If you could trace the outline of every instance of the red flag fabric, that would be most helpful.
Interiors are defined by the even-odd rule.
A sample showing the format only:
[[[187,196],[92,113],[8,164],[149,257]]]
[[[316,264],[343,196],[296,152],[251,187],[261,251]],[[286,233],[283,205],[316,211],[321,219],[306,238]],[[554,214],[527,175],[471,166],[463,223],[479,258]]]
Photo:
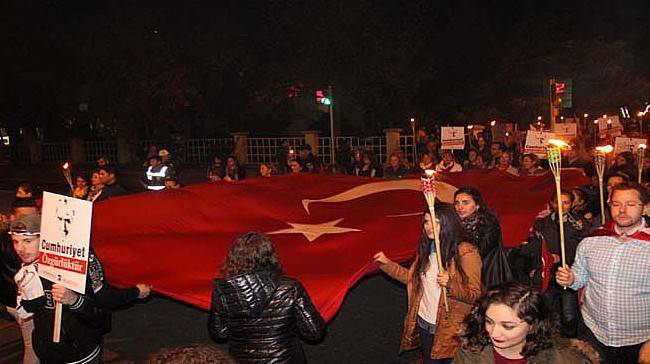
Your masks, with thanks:
[[[382,249],[391,259],[405,261],[413,256],[420,232],[421,214],[425,206],[420,179],[385,180],[343,176],[310,175],[302,174],[252,179],[231,183],[222,182],[194,185],[178,190],[151,192],[114,198],[96,204],[93,211],[92,246],[104,264],[108,280],[115,285],[122,286],[143,282],[152,284],[157,292],[205,309],[210,306],[211,280],[217,275],[232,242],[246,231],[257,230],[268,234],[274,242],[283,264],[285,273],[300,280],[325,319],[330,320],[337,312],[349,288],[364,275],[376,270],[371,256]],[[543,209],[554,187],[552,175],[521,178],[494,172],[458,173],[437,176],[437,198],[451,202],[456,186],[472,185],[480,189],[490,205],[500,217],[506,243],[517,244],[527,236],[528,228],[539,210]],[[586,183],[585,179],[575,173],[567,173],[566,186]]]

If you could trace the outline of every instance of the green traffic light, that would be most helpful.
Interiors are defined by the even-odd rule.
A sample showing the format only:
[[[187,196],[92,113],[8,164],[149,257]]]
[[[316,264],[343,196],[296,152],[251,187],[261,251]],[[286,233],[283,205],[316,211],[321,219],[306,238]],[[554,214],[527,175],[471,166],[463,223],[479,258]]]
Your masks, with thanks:
[[[325,105],[329,105],[331,104],[331,100],[329,98],[325,97],[324,96],[321,100],[321,103]]]

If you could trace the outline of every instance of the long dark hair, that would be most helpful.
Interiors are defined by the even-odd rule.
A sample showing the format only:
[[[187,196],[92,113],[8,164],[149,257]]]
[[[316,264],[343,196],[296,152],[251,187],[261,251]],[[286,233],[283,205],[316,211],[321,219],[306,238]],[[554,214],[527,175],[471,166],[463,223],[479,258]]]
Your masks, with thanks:
[[[488,215],[495,215],[488,207],[479,190],[473,187],[468,186],[464,186],[457,190],[454,194],[454,200],[460,194],[466,194],[472,197],[472,198],[478,207],[477,213]]]
[[[524,357],[530,357],[552,346],[552,338],[557,332],[557,326],[555,318],[547,304],[543,295],[537,290],[516,282],[512,282],[492,287],[476,302],[470,313],[465,319],[464,323],[465,327],[461,339],[462,348],[474,352],[482,351],[484,347],[491,344],[489,336],[486,330],[486,311],[492,304],[502,304],[511,308],[516,312],[518,317],[529,325],[530,329],[526,337],[526,342],[521,353]]]
[[[255,271],[269,271],[279,274],[282,272],[282,267],[281,262],[274,248],[272,241],[263,233],[256,231],[250,231],[237,238],[232,245],[230,249],[224,265],[221,271],[225,277],[229,277],[241,274],[249,273]]]
[[[465,233],[464,228],[460,220],[453,207],[447,203],[436,203],[435,208],[436,217],[440,225],[440,245],[442,251],[436,253],[441,255],[442,264],[447,270],[453,260],[456,267],[456,271],[460,274],[463,282],[467,282],[467,277],[460,263],[460,256],[458,251],[458,247],[465,238]],[[416,258],[416,266],[413,279],[416,287],[419,288],[421,281],[421,277],[427,270],[429,263],[429,256],[433,248],[435,247],[433,239],[428,238],[424,229],[424,217],[422,223],[422,232],[419,240]],[[424,213],[425,217],[429,213],[428,208]]]

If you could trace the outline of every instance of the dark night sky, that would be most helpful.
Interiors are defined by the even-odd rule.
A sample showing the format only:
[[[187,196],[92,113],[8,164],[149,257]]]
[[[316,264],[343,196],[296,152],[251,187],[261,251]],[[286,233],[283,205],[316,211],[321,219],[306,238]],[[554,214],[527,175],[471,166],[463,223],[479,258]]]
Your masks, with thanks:
[[[622,104],[638,110],[650,92],[650,48],[649,1],[429,1],[291,1],[287,0],[249,1],[10,1],[0,13],[0,35],[5,54],[0,74],[0,121],[11,126],[35,124],[54,129],[70,118],[115,120],[118,130],[135,124],[139,133],[155,122],[201,126],[212,124],[231,130],[238,126],[266,133],[295,120],[319,125],[322,115],[313,109],[312,91],[333,83],[338,101],[337,110],[348,130],[371,132],[390,126],[402,126],[410,114],[428,122],[463,123],[499,118],[524,123],[545,112],[547,79],[552,76],[573,79],[575,109],[566,113],[613,113]],[[302,89],[299,98],[286,98],[290,85]],[[80,102],[89,104],[89,111],[80,116],[77,109]]]

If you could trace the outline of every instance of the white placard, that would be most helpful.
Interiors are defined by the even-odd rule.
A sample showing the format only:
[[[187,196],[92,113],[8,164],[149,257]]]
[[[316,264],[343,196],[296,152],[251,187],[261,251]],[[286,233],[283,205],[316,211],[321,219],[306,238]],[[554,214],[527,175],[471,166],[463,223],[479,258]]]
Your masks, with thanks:
[[[555,137],[563,140],[568,142],[569,141],[577,136],[577,123],[556,123],[555,126],[555,130],[553,130]]]
[[[92,212],[92,202],[73,198],[44,191],[41,225],[39,264],[38,272],[41,277],[62,285],[71,290],[83,294],[85,291],[89,252]]]
[[[526,141],[524,149],[525,153],[532,153],[536,155],[541,159],[547,159],[547,141],[554,138],[554,133],[541,131],[528,131],[526,137]]]
[[[635,153],[637,149],[639,144],[648,144],[647,140],[642,138],[617,137],[615,140],[614,152],[617,154],[628,151]]]
[[[596,119],[598,120],[599,136],[601,138],[621,136],[623,132],[623,127],[620,121],[618,116],[614,115],[615,116],[610,116],[602,118]]]
[[[441,127],[441,149],[453,149],[457,150],[460,149],[464,149],[465,145],[465,138],[464,127]]]

